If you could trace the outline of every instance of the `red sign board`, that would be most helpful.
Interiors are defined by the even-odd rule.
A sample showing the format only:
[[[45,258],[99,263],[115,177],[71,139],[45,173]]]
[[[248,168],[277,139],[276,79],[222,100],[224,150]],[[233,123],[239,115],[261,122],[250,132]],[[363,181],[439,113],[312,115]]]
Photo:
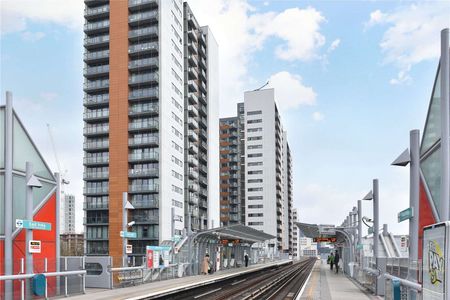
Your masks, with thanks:
[[[153,250],[148,250],[147,248],[147,266],[149,269],[153,268]]]
[[[319,237],[317,238],[313,238],[313,241],[317,243],[324,242],[335,243],[337,241],[336,237]]]

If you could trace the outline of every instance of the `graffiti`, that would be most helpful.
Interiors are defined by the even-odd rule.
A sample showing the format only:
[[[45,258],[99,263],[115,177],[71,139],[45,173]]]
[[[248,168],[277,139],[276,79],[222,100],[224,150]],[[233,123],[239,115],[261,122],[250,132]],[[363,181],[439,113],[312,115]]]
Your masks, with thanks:
[[[438,243],[435,241],[429,241],[428,261],[429,265],[429,270],[430,280],[433,285],[442,284],[444,276],[444,272],[445,262],[442,250]]]

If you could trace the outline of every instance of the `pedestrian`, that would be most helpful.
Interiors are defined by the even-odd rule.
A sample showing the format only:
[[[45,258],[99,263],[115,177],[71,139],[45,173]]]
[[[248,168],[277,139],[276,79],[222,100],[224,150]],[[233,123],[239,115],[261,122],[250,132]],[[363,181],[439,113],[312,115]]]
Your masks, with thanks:
[[[245,263],[245,267],[248,267],[249,259],[249,257],[247,253],[245,253],[244,258]]]
[[[338,274],[339,266],[340,257],[338,252],[337,249],[334,257],[334,262],[336,266],[336,274]]]
[[[209,273],[210,267],[209,263],[210,257],[209,259],[209,254],[207,253],[204,258],[202,264],[201,273],[207,275]]]
[[[334,264],[335,260],[335,258],[333,254],[334,253],[330,253],[330,255],[328,257],[328,262],[330,265],[330,269],[332,272]]]

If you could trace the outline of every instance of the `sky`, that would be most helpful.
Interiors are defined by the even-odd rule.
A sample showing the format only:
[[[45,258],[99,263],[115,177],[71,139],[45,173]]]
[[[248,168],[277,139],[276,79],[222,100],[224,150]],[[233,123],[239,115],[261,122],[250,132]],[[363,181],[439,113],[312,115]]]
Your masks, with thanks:
[[[450,26],[450,1],[262,1],[240,0],[187,0],[199,23],[210,27],[219,45],[220,113],[222,117],[235,115],[237,102],[243,101],[243,91],[256,89],[268,81],[273,88],[293,155],[294,173],[294,204],[303,223],[340,224],[352,208],[371,188],[373,179],[378,177],[380,184],[380,207],[381,223],[387,223],[393,233],[407,233],[407,222],[397,223],[397,213],[409,206],[408,168],[391,167],[390,163],[409,145],[409,130],[423,129],[440,52],[440,30]],[[1,0],[0,56],[1,68],[1,105],[5,100],[5,91],[12,91],[15,109],[52,169],[58,171],[56,157],[60,160],[61,171],[70,184],[65,187],[65,192],[75,194],[77,203],[77,229],[82,231],[83,115],[83,0],[65,0],[63,6],[59,0]],[[371,218],[371,202],[363,202],[363,213]],[[46,124],[50,125],[56,149],[54,154]]]

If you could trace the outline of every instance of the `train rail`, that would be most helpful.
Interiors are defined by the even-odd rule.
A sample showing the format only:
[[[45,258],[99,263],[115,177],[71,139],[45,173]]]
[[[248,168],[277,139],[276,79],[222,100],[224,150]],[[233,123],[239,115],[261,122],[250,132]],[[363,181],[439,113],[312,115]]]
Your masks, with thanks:
[[[166,299],[179,300],[177,299],[210,300],[240,299],[247,300],[253,299],[270,300],[288,300],[295,299],[310,274],[316,259],[308,259],[303,261],[285,266],[277,267],[243,275],[229,279],[194,288],[189,290],[181,291],[173,294],[160,297],[142,298],[143,300],[152,299]]]

